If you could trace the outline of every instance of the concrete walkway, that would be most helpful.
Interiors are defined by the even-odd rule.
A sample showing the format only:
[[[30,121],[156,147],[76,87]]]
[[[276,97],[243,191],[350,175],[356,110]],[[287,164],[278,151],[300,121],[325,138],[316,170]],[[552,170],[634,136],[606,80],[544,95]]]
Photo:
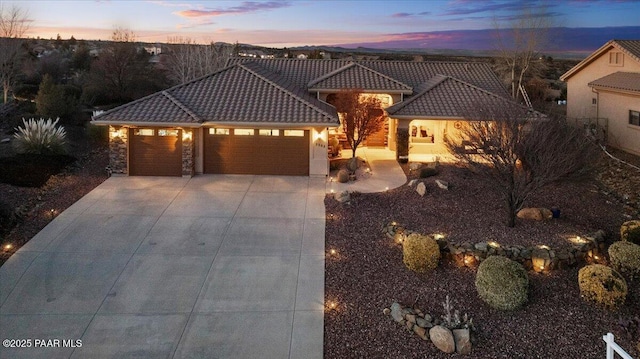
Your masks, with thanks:
[[[112,177],[61,214],[6,262],[0,269],[0,338],[5,339],[24,339],[29,348],[0,348],[0,358],[314,358],[323,357],[325,186],[324,178],[259,176],[198,176],[190,179],[150,177]],[[54,347],[34,347],[43,343]]]
[[[383,191],[399,187],[405,184],[407,180],[406,176],[397,161],[394,152],[387,149],[362,147],[357,149],[357,156],[365,160],[369,165],[371,169],[370,174],[365,173],[361,179],[345,183],[339,183],[335,179],[329,178],[326,184],[326,193],[339,193],[345,191],[351,192],[355,191],[363,193],[383,192]],[[350,154],[350,150],[342,150],[343,154]]]

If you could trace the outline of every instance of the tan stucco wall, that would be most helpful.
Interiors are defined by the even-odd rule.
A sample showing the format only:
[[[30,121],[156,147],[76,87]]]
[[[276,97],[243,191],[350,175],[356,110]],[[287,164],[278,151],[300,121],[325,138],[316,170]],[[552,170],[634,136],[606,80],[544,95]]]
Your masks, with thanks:
[[[609,54],[612,52],[620,52],[616,49],[611,49],[600,56],[569,78],[567,82],[567,117],[572,118],[596,117],[596,106],[592,105],[592,99],[598,97],[588,85],[588,83],[612,73],[623,71],[624,72],[640,72],[640,63],[623,53],[623,66],[614,66],[609,64]],[[603,117],[601,113],[599,117]]]
[[[640,126],[629,125],[629,110],[640,111],[640,96],[600,91],[600,103],[599,107],[600,117],[608,118],[607,144],[614,147],[639,155],[640,155]]]
[[[640,155],[640,129],[628,124],[629,110],[640,111],[640,97],[619,93],[607,92],[600,90],[597,94],[587,84],[614,72],[640,72],[640,63],[624,53],[622,66],[616,66],[609,64],[610,52],[621,52],[614,48],[604,53],[572,76],[567,81],[567,115],[568,119],[583,118],[608,118],[607,133],[607,141],[609,145]],[[596,99],[596,104],[591,103]]]

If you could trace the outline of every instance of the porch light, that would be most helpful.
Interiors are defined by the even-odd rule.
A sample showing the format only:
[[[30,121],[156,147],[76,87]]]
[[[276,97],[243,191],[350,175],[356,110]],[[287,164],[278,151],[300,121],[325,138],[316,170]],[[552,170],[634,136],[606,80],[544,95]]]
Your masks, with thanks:
[[[192,139],[192,132],[190,131],[183,131],[182,141],[191,141]]]

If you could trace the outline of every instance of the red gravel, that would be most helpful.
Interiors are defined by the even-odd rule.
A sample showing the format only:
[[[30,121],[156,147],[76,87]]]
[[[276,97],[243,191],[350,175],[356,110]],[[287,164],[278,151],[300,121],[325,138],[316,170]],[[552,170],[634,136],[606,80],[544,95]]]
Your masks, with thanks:
[[[560,207],[562,218],[545,222],[518,221],[516,228],[506,228],[500,195],[493,188],[465,170],[454,166],[444,166],[438,176],[424,179],[429,193],[422,199],[413,189],[406,186],[384,193],[355,194],[350,205],[341,205],[328,196],[325,201],[327,212],[335,216],[326,223],[326,250],[336,249],[337,254],[326,257],[325,292],[326,300],[338,303],[335,310],[328,309],[325,315],[325,358],[441,358],[460,357],[442,353],[429,342],[424,341],[381,312],[395,300],[406,306],[413,304],[435,316],[443,315],[442,303],[449,294],[460,313],[469,313],[479,330],[470,358],[604,358],[606,345],[600,338],[608,332],[614,332],[617,342],[633,356],[637,356],[636,343],[640,338],[628,339],[616,324],[621,317],[640,316],[640,285],[632,285],[626,304],[617,312],[606,311],[583,301],[580,297],[577,281],[577,268],[542,274],[530,273],[530,292],[528,305],[516,312],[502,312],[491,309],[477,297],[474,284],[475,272],[443,261],[435,271],[426,275],[418,275],[404,268],[400,247],[382,233],[382,226],[393,220],[407,228],[425,233],[445,233],[449,240],[461,243],[494,240],[502,244],[546,244],[552,247],[565,245],[564,235],[584,235],[603,228],[609,235],[609,240],[619,239],[618,228],[626,219],[622,204],[600,192],[595,182],[562,185],[549,188],[531,198],[529,206]],[[451,185],[449,191],[439,190],[434,183],[435,178],[447,180]]]

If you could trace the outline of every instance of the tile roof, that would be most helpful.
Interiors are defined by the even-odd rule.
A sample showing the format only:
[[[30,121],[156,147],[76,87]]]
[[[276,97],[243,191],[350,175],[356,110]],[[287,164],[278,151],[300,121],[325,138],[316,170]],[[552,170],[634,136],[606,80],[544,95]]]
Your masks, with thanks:
[[[371,69],[361,64],[352,62],[336,70],[309,82],[307,86],[310,91],[338,91],[344,89],[361,89],[365,92],[388,93],[395,93],[412,94],[413,91],[411,87],[386,75]]]
[[[131,122],[145,121],[152,122],[178,122],[201,123],[211,122],[247,124],[252,123],[298,125],[338,125],[339,121],[335,108],[315,98],[305,91],[289,83],[283,78],[256,64],[245,63],[231,66],[214,73],[150,96],[144,101],[140,100],[121,106],[94,118],[98,122],[106,121]],[[162,96],[164,102],[156,101]],[[182,116],[172,117],[182,112]]]
[[[449,76],[441,75],[436,75],[416,88],[417,94],[411,98],[387,108],[386,111],[395,118],[432,118],[436,117],[445,118],[464,118],[468,109],[483,104],[502,107],[509,106],[515,106],[522,107],[521,105],[507,98],[499,96],[473,85],[458,79]]]
[[[588,85],[592,87],[596,87],[605,88],[613,90],[631,91],[640,92],[640,73],[622,72],[616,72],[590,82]]]
[[[403,93],[405,100],[397,110],[404,113],[427,101],[432,103],[421,107],[426,111],[422,116],[432,116],[439,112],[444,116],[455,112],[451,106],[468,103],[471,95],[487,98],[508,98],[508,92],[487,63],[443,62],[363,61],[339,60],[279,59],[256,59],[234,58],[227,62],[229,66],[214,73],[116,108],[94,117],[96,123],[155,123],[200,125],[204,123],[251,124],[294,126],[308,125],[337,126],[339,121],[335,108],[312,95],[309,87],[327,90],[346,88],[360,88],[389,93]]]
[[[489,64],[477,62],[438,62],[434,61],[416,62],[400,61],[366,60],[361,61],[334,59],[261,59],[231,58],[228,64],[232,64],[253,61],[274,72],[280,74],[293,84],[305,89],[310,82],[328,74],[336,71],[352,63],[356,63],[409,86],[414,88],[436,75],[441,74],[457,78],[500,96],[509,97],[509,93],[491,68]]]
[[[128,123],[143,122],[166,123],[168,124],[179,123],[186,123],[191,124],[202,122],[195,114],[178,103],[167,91],[162,91],[151,95],[126,104],[105,112],[95,117],[96,120],[118,123],[130,122]]]

